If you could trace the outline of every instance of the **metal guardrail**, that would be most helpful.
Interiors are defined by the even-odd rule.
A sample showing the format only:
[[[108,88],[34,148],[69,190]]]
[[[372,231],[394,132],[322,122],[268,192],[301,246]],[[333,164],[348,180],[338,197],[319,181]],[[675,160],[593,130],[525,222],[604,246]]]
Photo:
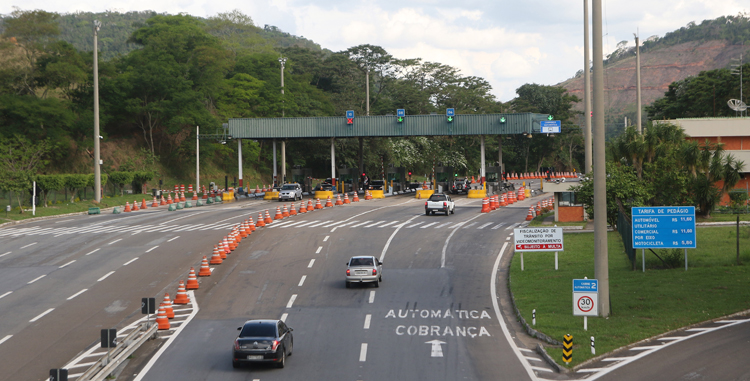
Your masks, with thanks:
[[[139,328],[134,330],[124,338],[122,344],[118,344],[117,347],[110,349],[106,355],[100,359],[80,376],[77,380],[84,381],[103,381],[129,356],[150,338],[154,337],[157,331],[157,324],[144,322]]]

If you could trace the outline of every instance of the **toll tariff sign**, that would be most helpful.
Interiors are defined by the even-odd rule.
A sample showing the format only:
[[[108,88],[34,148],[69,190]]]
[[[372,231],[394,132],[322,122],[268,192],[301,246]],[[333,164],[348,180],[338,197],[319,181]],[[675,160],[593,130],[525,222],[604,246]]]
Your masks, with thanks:
[[[573,279],[573,316],[598,316],[597,306],[598,300],[598,280],[594,279]]]
[[[558,251],[564,251],[563,244],[563,234],[561,226],[552,228],[518,228],[514,229],[514,241],[515,251],[537,252]]]
[[[635,207],[631,208],[632,218],[632,226],[633,248],[696,248],[696,237],[695,206],[685,206],[683,207]]]

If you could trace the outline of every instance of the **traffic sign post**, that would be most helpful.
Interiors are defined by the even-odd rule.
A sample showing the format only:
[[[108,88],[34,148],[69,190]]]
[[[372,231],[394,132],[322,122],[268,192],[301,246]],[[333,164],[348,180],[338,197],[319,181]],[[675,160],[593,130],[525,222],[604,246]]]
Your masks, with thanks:
[[[598,280],[585,278],[583,279],[573,279],[573,316],[584,316],[584,330],[587,330],[587,316],[598,316]]]
[[[447,108],[446,111],[447,121],[449,122],[453,122],[455,115],[455,113],[454,108]]]
[[[348,126],[353,124],[354,115],[354,111],[352,110],[348,110],[347,112],[346,110],[346,116]]]
[[[405,117],[405,110],[403,109],[397,109],[397,120],[400,124],[401,123],[404,121]]]
[[[645,273],[645,249],[663,248],[684,248],[685,271],[688,267],[687,248],[696,248],[695,206],[665,206],[663,207],[631,207],[631,214],[633,245],[634,249],[642,248],[642,269]]]
[[[541,133],[561,133],[561,121],[559,120],[553,120],[549,121],[541,121],[540,123],[541,129]]]
[[[535,252],[544,252],[555,251],[555,270],[558,270],[558,251],[564,251],[563,229],[559,227],[553,227],[551,228],[518,228],[514,229],[514,243],[515,251],[520,252],[521,258],[521,270],[524,271],[523,254],[524,251]]]

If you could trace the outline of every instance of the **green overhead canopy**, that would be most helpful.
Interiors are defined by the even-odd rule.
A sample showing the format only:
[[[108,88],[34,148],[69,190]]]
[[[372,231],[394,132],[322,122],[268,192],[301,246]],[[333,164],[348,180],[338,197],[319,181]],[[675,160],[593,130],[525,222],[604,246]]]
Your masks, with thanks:
[[[239,118],[229,119],[227,135],[233,139],[300,138],[326,138],[425,136],[495,135],[508,134],[538,133],[541,131],[540,122],[548,120],[549,114],[516,113],[512,114],[466,114],[456,115],[451,123],[445,115],[406,115],[402,123],[396,116],[355,116],[352,124],[347,124],[347,117],[267,118]]]

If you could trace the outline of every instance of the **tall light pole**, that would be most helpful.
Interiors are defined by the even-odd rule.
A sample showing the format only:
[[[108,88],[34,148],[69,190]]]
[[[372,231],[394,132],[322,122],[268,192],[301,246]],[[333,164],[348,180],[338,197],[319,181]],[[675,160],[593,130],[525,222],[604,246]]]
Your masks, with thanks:
[[[285,101],[284,96],[284,73],[285,63],[287,58],[283,57],[279,57],[279,61],[281,66],[281,83],[282,105],[282,119],[284,116]],[[282,139],[281,144],[281,179],[280,183],[283,184],[285,183],[286,173],[285,148],[285,140]]]
[[[366,65],[366,116],[370,116],[370,107],[369,88],[369,77],[370,71],[369,62],[367,62]]]
[[[584,175],[592,172],[592,151],[591,98],[591,83],[590,72],[591,66],[589,52],[589,40],[590,36],[589,29],[589,15],[588,4],[590,0],[583,0],[584,4],[584,90],[584,118],[585,122],[584,139],[584,151],[585,161],[583,171]]]
[[[102,24],[96,19],[94,22],[94,38],[93,61],[94,96],[94,168],[95,182],[94,186],[95,200],[98,204],[101,200],[101,181],[100,158],[100,143],[99,120],[99,99],[98,76],[98,32]]]
[[[636,128],[639,133],[642,133],[642,116],[641,105],[642,101],[641,94],[641,69],[639,48],[639,37],[636,33],[635,37],[636,59],[636,101],[637,105],[636,122]]]
[[[595,274],[599,288],[599,316],[608,317],[610,312],[607,233],[607,208],[605,146],[604,87],[603,64],[602,5],[602,0],[593,0],[592,4],[593,20],[593,109],[594,116],[593,121],[593,143],[594,157],[593,161],[594,175],[594,204]]]

